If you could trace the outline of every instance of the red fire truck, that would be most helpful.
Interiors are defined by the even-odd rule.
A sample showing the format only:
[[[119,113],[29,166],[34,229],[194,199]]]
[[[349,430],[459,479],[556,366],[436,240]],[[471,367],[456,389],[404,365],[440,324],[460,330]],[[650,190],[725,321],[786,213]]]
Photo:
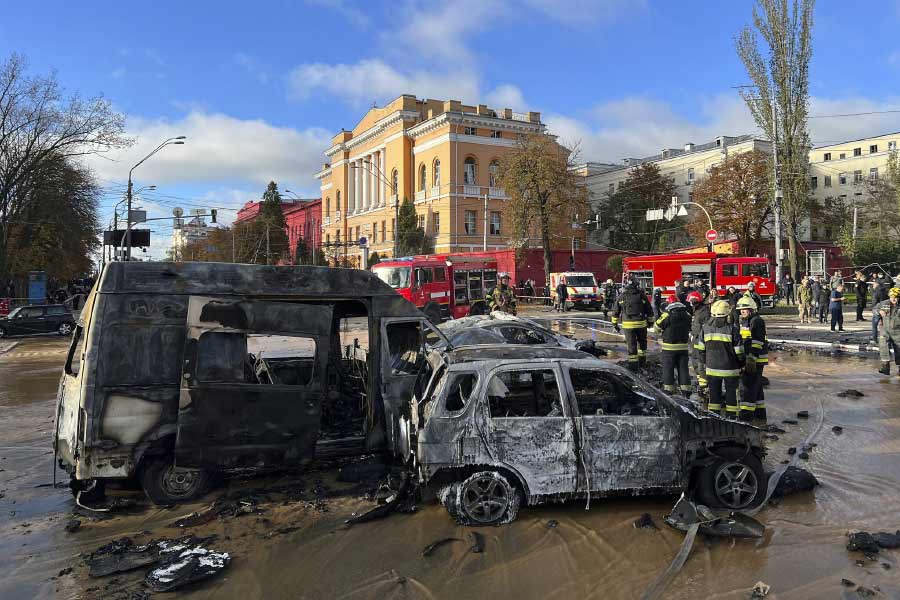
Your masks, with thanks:
[[[640,283],[642,288],[650,293],[655,288],[662,288],[664,295],[675,292],[676,281],[691,280],[703,280],[721,296],[729,286],[734,286],[739,292],[746,290],[750,281],[755,282],[757,292],[760,296],[764,306],[773,306],[776,288],[768,258],[764,257],[741,257],[726,255],[719,256],[715,253],[682,253],[677,254],[636,256],[625,258],[623,262],[623,275],[635,277]]]
[[[407,257],[383,261],[373,266],[372,270],[378,277],[419,308],[435,323],[446,319],[487,313],[485,298],[497,283],[497,259],[451,255],[428,255]]]

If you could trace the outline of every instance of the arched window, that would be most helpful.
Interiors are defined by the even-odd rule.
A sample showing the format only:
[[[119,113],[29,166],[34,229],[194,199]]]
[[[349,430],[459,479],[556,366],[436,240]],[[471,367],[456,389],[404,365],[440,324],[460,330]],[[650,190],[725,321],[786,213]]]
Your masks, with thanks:
[[[339,189],[336,193],[336,198],[335,209],[336,211],[340,211],[342,210],[341,199],[341,192]],[[330,213],[325,213],[328,214]]]
[[[440,187],[441,183],[441,164],[439,159],[435,159],[433,163],[433,187]]]
[[[477,164],[475,159],[471,157],[465,159],[464,164],[464,183],[468,185],[476,185],[476,174]]]
[[[495,159],[490,163],[489,170],[489,183],[490,187],[498,187],[499,183],[499,162]]]
[[[330,215],[331,206],[330,201],[330,197],[326,197],[325,204],[325,215],[328,216]]]
[[[392,188],[391,193],[397,195],[395,194],[399,194],[399,180],[397,168],[392,171],[391,180]]]
[[[418,189],[421,191],[426,190],[427,172],[426,166],[422,163],[419,170],[419,184]]]

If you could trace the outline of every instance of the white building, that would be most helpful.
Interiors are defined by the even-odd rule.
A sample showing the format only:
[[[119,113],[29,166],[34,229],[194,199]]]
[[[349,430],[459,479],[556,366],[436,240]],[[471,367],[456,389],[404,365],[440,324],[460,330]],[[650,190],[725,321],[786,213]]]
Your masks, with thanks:
[[[202,215],[206,212],[202,209],[191,209],[192,216],[186,219],[180,218],[173,219],[175,227],[173,232],[171,252],[173,260],[183,260],[183,251],[190,244],[200,240],[204,240],[208,237],[209,227]]]

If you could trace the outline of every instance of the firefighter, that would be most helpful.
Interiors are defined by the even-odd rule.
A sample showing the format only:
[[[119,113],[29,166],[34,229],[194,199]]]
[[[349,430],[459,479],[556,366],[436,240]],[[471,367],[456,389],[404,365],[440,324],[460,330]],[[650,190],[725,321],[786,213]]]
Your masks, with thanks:
[[[713,412],[721,411],[723,397],[725,401],[724,416],[737,419],[739,411],[737,400],[737,389],[741,370],[744,364],[744,349],[738,328],[729,321],[730,307],[727,301],[718,300],[712,304],[710,311],[711,319],[702,325],[697,346],[709,386],[709,400],[708,409]]]
[[[760,296],[756,290],[756,283],[752,281],[748,283],[748,287],[743,296],[751,299],[756,305],[757,311],[761,311],[762,304],[762,300]]]
[[[500,283],[492,290],[488,297],[488,304],[491,311],[498,311],[514,315],[516,315],[516,296],[510,284],[510,275],[503,271],[500,275]]]
[[[655,321],[655,327],[662,335],[662,350],[663,388],[666,392],[675,393],[676,389],[675,380],[678,379],[678,389],[685,398],[689,398],[692,390],[689,369],[689,341],[691,326],[691,315],[687,307],[673,294],[669,296],[667,305],[660,318]]]
[[[604,306],[603,310],[605,319],[606,317],[607,319],[609,311],[613,309],[616,297],[616,292],[614,283],[612,279],[608,278],[603,286]]]
[[[888,299],[883,301],[876,307],[880,316],[879,353],[880,351],[881,367],[878,372],[885,375],[890,375],[890,351],[893,346],[895,362],[898,368],[898,375],[900,375],[900,287],[894,287],[889,290]]]
[[[647,331],[648,322],[653,323],[653,313],[650,304],[636,279],[631,279],[618,300],[612,319],[614,327],[618,333],[623,328],[628,353],[627,360],[628,368],[635,371],[646,363]]]
[[[740,420],[748,421],[754,418],[766,420],[766,410],[763,397],[763,370],[768,361],[768,347],[765,320],[758,314],[756,304],[749,297],[744,297],[738,300],[736,307],[740,316],[740,332],[745,353],[746,363],[741,377],[740,396]]]
[[[698,394],[702,401],[708,402],[709,397],[708,388],[702,361],[701,361],[697,344],[700,338],[700,332],[702,325],[708,321],[710,317],[710,304],[708,303],[709,297],[704,298],[700,292],[692,292],[688,295],[687,299],[693,310],[691,326],[691,354],[692,362],[697,379]],[[717,411],[721,410],[721,405],[715,410]]]

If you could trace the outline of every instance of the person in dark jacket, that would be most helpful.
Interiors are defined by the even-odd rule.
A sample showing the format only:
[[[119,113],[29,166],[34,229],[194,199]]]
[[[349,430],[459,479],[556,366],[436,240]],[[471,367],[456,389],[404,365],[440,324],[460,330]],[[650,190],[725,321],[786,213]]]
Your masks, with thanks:
[[[567,312],[568,288],[565,278],[560,278],[559,282],[555,289],[557,298],[556,308],[557,312]]]
[[[818,309],[819,311],[818,315],[819,323],[826,323],[830,301],[830,290],[828,284],[818,286]]]
[[[843,294],[844,290],[843,284],[839,284],[830,294],[829,305],[829,310],[831,317],[831,321],[830,325],[831,331],[835,331],[835,326],[837,325],[839,331],[843,331],[843,303],[845,302],[845,298]]]
[[[719,300],[713,303],[710,310],[712,318],[702,326],[697,348],[704,366],[709,388],[709,399],[708,410],[721,413],[723,400],[726,402],[724,416],[737,419],[739,411],[737,400],[738,379],[744,364],[744,350],[738,328],[727,320],[731,311],[727,302]]]
[[[627,352],[627,365],[629,369],[636,371],[646,363],[647,333],[648,322],[653,323],[653,313],[650,304],[636,279],[631,279],[618,300],[612,319],[613,324],[616,331],[624,330]]]
[[[786,273],[783,278],[782,283],[783,296],[785,300],[785,303],[790,305],[795,303],[794,286],[794,281],[790,274],[791,273]]]
[[[881,315],[878,341],[881,363],[881,367],[878,372],[884,375],[890,375],[890,359],[892,347],[894,352],[894,359],[898,369],[898,375],[900,375],[900,303],[900,288],[894,287],[889,290],[889,299],[878,304],[876,309]]]
[[[660,317],[664,309],[664,302],[662,296],[662,288],[656,287],[658,288],[654,288],[651,300],[651,307],[653,312],[653,316],[654,320]]]
[[[856,305],[856,321],[865,321],[863,314],[866,305],[868,290],[868,283],[865,275],[861,272],[857,271],[855,277]]]
[[[674,283],[675,287],[675,296],[677,297],[678,301],[683,303],[686,302],[686,297],[690,290],[688,288],[688,281],[686,280],[682,281],[677,279]]]
[[[756,304],[749,298],[745,297],[738,300],[737,307],[740,314],[740,333],[744,348],[745,364],[741,377],[739,407],[741,420],[748,421],[754,418],[765,420],[767,416],[763,395],[763,370],[768,361],[768,347],[765,320],[758,314]]]
[[[684,397],[689,398],[692,390],[689,368],[689,344],[691,325],[691,316],[686,306],[677,300],[674,294],[668,298],[667,305],[663,313],[655,322],[656,329],[662,334],[662,355],[661,359],[663,370],[663,389],[670,393],[675,393],[676,389],[675,381],[678,380],[678,389]]]
[[[710,310],[709,297],[705,298],[698,292],[693,292],[688,295],[688,301],[692,309],[691,336],[691,355],[692,363],[697,379],[698,394],[702,400],[708,402],[708,387],[702,362],[700,358],[697,344],[700,337],[700,332],[702,325],[708,321],[710,317]]]
[[[878,305],[888,299],[889,286],[884,274],[879,272],[873,283],[872,304],[872,339],[873,343],[878,344],[878,327],[881,320],[881,315],[880,311],[875,309]]]

